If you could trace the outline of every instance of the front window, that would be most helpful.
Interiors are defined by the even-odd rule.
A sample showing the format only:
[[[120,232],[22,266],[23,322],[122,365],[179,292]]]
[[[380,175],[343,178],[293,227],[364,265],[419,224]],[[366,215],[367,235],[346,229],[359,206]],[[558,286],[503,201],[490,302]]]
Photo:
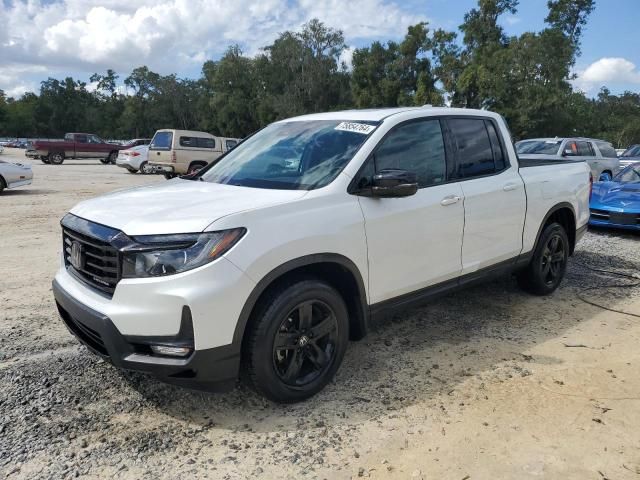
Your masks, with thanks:
[[[103,142],[100,138],[95,135],[88,135],[88,143],[99,144],[103,143]]]
[[[337,120],[310,120],[308,121],[294,121],[271,124],[233,149],[220,161],[203,173],[201,179],[208,182],[268,189],[309,190],[323,187],[333,181],[351,159],[378,124],[378,122],[344,122]]]
[[[552,155],[557,155],[561,142],[560,140],[528,140],[524,141],[521,141],[516,144],[516,150],[518,154],[529,154]]]
[[[640,183],[640,163],[636,163],[625,168],[616,175],[613,180],[620,183]]]
[[[640,145],[633,145],[623,152],[621,156],[624,157],[636,157],[640,156]]]
[[[150,143],[150,150],[169,150],[171,149],[173,134],[172,132],[158,131],[154,136]]]

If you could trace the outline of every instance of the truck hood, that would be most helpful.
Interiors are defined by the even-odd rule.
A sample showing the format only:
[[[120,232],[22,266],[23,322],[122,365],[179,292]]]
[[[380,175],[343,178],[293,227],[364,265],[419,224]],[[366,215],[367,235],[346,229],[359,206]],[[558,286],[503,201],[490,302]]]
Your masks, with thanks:
[[[120,230],[131,236],[156,234],[193,233],[203,231],[213,222],[225,216],[245,211],[293,201],[303,197],[308,192],[304,190],[277,190],[252,188],[180,179],[174,179],[163,183],[118,191],[82,202],[71,209],[70,213],[88,220]]]

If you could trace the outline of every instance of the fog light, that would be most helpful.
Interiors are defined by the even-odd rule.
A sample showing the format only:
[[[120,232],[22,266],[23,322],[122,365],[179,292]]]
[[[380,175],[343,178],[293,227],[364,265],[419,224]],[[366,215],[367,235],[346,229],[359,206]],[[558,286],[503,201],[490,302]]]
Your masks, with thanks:
[[[155,354],[160,355],[180,357],[185,357],[191,353],[191,348],[187,347],[183,347],[160,345],[151,345],[151,349]]]

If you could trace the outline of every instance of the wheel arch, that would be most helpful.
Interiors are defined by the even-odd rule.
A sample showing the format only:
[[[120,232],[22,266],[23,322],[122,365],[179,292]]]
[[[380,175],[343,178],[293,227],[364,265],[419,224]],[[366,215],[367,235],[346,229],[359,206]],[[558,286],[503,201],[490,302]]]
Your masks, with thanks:
[[[189,164],[187,170],[188,171],[195,165],[202,165],[202,168],[206,167],[208,164],[209,163],[204,160],[192,160]]]
[[[247,331],[251,326],[252,315],[261,298],[270,290],[290,278],[301,275],[313,275],[325,281],[336,289],[342,296],[347,306],[349,314],[350,340],[357,340],[364,337],[368,328],[368,306],[364,282],[358,268],[353,262],[343,255],[330,253],[321,253],[300,257],[289,261],[272,270],[259,281],[250,294],[241,311],[233,336],[233,344],[241,348]]]
[[[547,213],[543,219],[538,230],[534,246],[534,250],[545,227],[551,223],[556,222],[562,225],[566,231],[570,246],[570,255],[572,255],[574,251],[576,243],[576,216],[574,208],[572,204],[568,202],[562,202],[552,207]]]

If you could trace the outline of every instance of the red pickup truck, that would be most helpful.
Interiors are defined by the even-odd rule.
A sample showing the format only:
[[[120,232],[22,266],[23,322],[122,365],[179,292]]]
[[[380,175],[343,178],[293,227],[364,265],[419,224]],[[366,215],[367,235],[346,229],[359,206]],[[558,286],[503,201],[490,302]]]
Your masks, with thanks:
[[[43,163],[50,164],[59,165],[63,163],[65,159],[96,158],[105,164],[110,163],[114,163],[120,149],[129,148],[122,145],[111,143],[107,143],[95,134],[81,133],[66,133],[63,141],[34,141],[24,154],[29,158],[40,159]]]

